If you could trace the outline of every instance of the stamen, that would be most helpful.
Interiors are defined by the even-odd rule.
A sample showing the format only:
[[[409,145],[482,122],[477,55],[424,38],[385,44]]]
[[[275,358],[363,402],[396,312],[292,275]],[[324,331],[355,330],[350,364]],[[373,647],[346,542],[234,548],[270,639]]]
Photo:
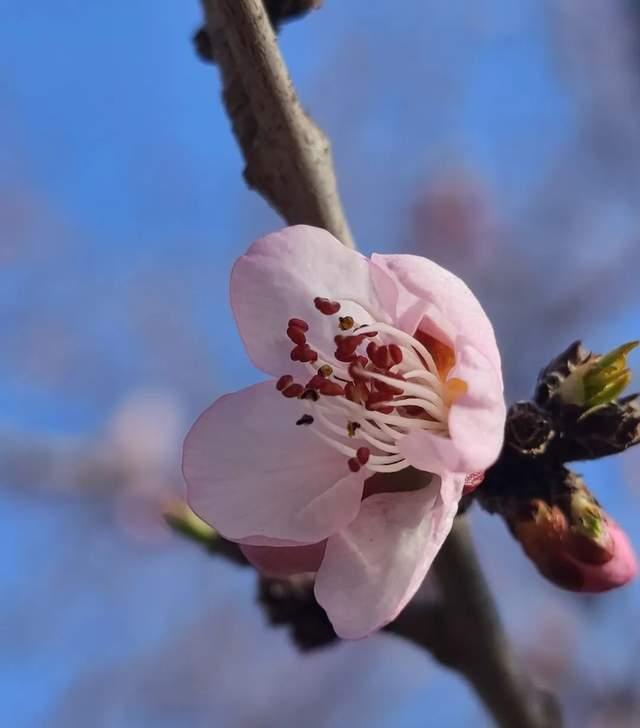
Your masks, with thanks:
[[[314,300],[314,304],[317,310],[319,310],[322,314],[327,315],[334,315],[340,310],[341,306],[340,302],[332,301],[326,298],[316,297]]]
[[[290,398],[294,398],[298,397],[303,394],[304,388],[301,384],[295,383],[291,384],[282,391],[283,396]]]
[[[346,457],[349,470],[355,473],[364,468],[373,472],[397,472],[409,464],[400,454],[402,439],[412,432],[427,431],[448,438],[448,413],[452,402],[467,391],[466,382],[456,378],[446,381],[443,373],[440,348],[447,349],[447,372],[455,362],[453,352],[430,337],[407,334],[391,325],[379,322],[357,325],[351,315],[337,317],[340,332],[334,337],[335,351],[327,353],[308,340],[309,324],[301,318],[288,319],[287,335],[294,345],[290,353],[291,359],[304,365],[310,376],[306,385],[295,382],[291,374],[278,378],[276,387],[286,398],[301,398],[307,411],[296,421],[297,425],[310,426],[310,431]],[[314,299],[315,308],[325,316],[335,315],[344,303],[319,297]]]
[[[289,339],[293,342],[298,345],[302,345],[306,344],[306,337],[303,329],[296,326],[292,326],[290,325],[287,329],[286,333]]]
[[[438,371],[432,356],[424,346],[412,336],[388,324],[382,323],[376,323],[375,326],[368,326],[359,330],[358,334],[364,334],[369,331],[374,331],[388,333],[397,339],[405,342],[417,352],[423,359],[425,364],[431,372],[437,376]]]
[[[356,454],[357,460],[360,465],[365,465],[369,459],[371,454],[369,448],[365,447],[361,447],[357,449]]]
[[[277,391],[282,391],[286,388],[293,383],[293,376],[287,374],[282,376],[277,380],[276,387]]]
[[[303,332],[307,332],[309,330],[309,326],[306,321],[298,318],[291,318],[288,323],[288,327],[293,327],[301,329]]]

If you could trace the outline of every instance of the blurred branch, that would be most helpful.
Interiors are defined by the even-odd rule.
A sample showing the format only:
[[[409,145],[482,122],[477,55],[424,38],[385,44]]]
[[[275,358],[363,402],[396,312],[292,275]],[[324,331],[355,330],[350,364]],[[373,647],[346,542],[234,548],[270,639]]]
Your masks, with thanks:
[[[428,648],[439,661],[463,674],[475,688],[499,726],[523,728],[541,726],[560,726],[562,721],[556,698],[534,686],[519,665],[509,645],[487,584],[475,554],[466,519],[462,517],[456,519],[454,526],[434,564],[434,572],[442,591],[443,604],[431,613],[424,614],[409,607],[390,627],[392,631]]]
[[[210,53],[222,72],[224,102],[246,162],[245,180],[292,224],[303,223],[327,228],[347,246],[354,247],[339,199],[328,140],[303,111],[293,88],[262,0],[203,0]],[[430,649],[440,661],[462,672],[472,682],[499,725],[522,728],[546,728],[559,724],[559,714],[552,699],[543,698],[524,678],[511,653],[464,526],[460,523],[452,532],[434,570],[442,586],[444,602],[436,620],[432,612],[412,606],[390,629],[407,639]],[[317,646],[334,638],[311,593],[310,582],[262,580],[260,599],[273,623],[292,625],[300,642],[301,629],[313,622],[307,646]]]
[[[275,34],[261,0],[202,0],[211,55],[220,69],[223,83],[223,99],[246,163],[244,174],[247,184],[258,192],[291,224],[311,224],[327,229],[349,247],[353,247],[352,237],[339,199],[329,143],[325,135],[304,112],[294,90],[277,44]]]

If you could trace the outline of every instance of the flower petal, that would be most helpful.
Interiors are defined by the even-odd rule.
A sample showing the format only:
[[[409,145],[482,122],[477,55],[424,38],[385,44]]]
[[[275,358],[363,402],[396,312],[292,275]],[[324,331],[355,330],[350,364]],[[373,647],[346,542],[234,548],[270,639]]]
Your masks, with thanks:
[[[236,540],[264,537],[304,543],[318,542],[348,524],[358,513],[365,475],[349,473],[345,458],[311,433],[308,427],[294,425],[302,412],[300,401],[285,398],[276,390],[273,382],[265,382],[222,397],[201,415],[186,437],[183,453],[183,471],[186,482],[189,503],[195,512],[210,523],[226,538]]]
[[[362,324],[373,319],[385,321],[389,320],[381,308],[370,275],[370,262],[366,257],[345,247],[326,230],[302,225],[287,228],[258,240],[235,263],[231,277],[231,303],[240,333],[250,358],[258,368],[274,376],[296,370],[289,357],[292,345],[286,335],[287,323],[290,318],[301,318],[311,326],[308,335],[310,345],[326,352],[334,346],[333,339],[337,332],[336,319],[318,313],[313,302],[315,297],[324,297],[333,300],[350,301],[342,306],[341,315],[351,315]]]
[[[290,547],[255,546],[241,543],[240,548],[247,560],[256,568],[265,575],[275,577],[284,577],[307,572],[313,572],[317,571],[324,555],[326,540],[318,543],[302,546]]]
[[[467,474],[485,470],[497,459],[503,444],[506,407],[502,391],[502,384],[491,362],[462,336],[456,342],[456,362],[448,377],[463,380],[467,386],[467,392],[458,398],[451,406],[448,419],[450,437],[446,438],[427,431],[412,432],[399,442],[400,452],[414,467],[441,475],[448,471]]]
[[[493,365],[501,379],[501,362],[492,325],[478,300],[463,281],[452,273],[426,258],[420,256],[399,254],[393,255],[374,254],[372,258],[373,278],[385,308],[393,315],[396,322],[408,315],[413,321],[416,312],[411,310],[416,298],[430,304],[425,316],[432,324],[433,329],[424,331],[453,346],[458,335],[464,334],[477,350],[483,353]],[[394,293],[388,278],[396,279],[398,290]]]
[[[338,635],[348,639],[362,638],[394,619],[417,591],[451,527],[463,487],[464,477],[450,476],[452,482],[444,490],[457,496],[443,501],[440,479],[434,477],[427,487],[417,491],[375,494],[364,500],[357,519],[328,540],[324,558],[316,578],[315,590],[316,598],[326,611]]]

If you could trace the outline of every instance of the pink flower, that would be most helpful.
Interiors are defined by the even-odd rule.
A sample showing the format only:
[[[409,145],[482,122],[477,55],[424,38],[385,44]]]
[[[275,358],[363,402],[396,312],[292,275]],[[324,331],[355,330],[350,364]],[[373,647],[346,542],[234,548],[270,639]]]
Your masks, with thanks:
[[[407,255],[373,255],[370,259],[341,245],[325,230],[296,225],[258,240],[235,264],[231,278],[231,302],[241,337],[254,364],[275,379],[219,398],[196,422],[185,439],[183,467],[191,507],[228,539],[241,543],[247,557],[265,572],[277,574],[316,571],[315,592],[338,634],[345,638],[361,638],[394,619],[416,591],[451,528],[467,475],[489,468],[501,450],[505,417],[500,360],[492,326],[477,300],[461,280],[425,258]],[[407,478],[409,466],[427,473],[420,488]]]

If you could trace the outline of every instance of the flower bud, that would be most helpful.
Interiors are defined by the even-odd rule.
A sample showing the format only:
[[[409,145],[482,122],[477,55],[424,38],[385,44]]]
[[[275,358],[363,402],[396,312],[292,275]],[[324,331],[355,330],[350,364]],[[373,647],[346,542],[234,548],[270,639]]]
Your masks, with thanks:
[[[546,367],[540,374],[536,391],[536,401],[544,406],[554,403],[579,407],[582,411],[579,417],[586,417],[592,411],[617,399],[630,383],[632,375],[626,360],[627,356],[640,342],[633,341],[621,345],[606,354],[599,355],[588,352],[580,342],[576,342]]]
[[[541,574],[558,586],[568,590],[580,592],[601,592],[626,584],[637,572],[636,558],[625,532],[605,514],[585,488],[572,493],[568,505],[550,504],[540,499],[533,500],[514,517],[510,519],[511,530]]]

